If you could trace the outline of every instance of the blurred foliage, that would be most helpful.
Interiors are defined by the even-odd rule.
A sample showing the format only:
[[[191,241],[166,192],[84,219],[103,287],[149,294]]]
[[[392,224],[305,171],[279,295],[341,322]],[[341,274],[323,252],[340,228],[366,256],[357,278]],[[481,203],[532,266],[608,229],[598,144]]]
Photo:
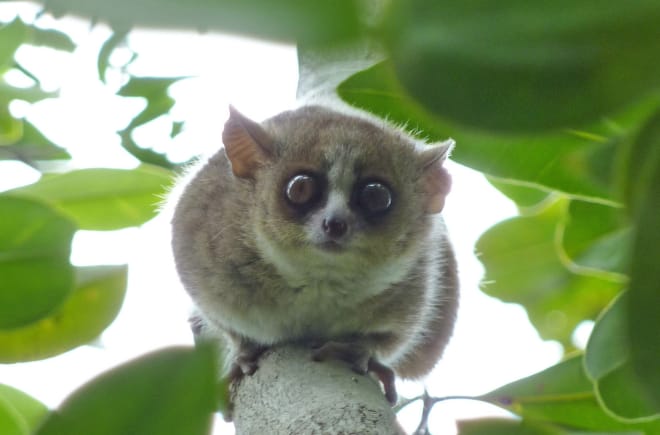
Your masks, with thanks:
[[[169,85],[177,78],[132,77],[118,93],[122,98],[137,97],[147,100],[147,106],[120,134],[122,139],[128,138],[130,146],[123,147],[142,163],[134,169],[95,168],[78,169],[67,151],[53,142],[28,120],[15,117],[8,107],[13,100],[20,100],[32,104],[47,98],[57,98],[57,92],[43,92],[37,76],[16,62],[15,54],[24,44],[41,45],[57,50],[73,51],[75,46],[67,34],[25,23],[18,18],[0,26],[0,159],[23,162],[41,172],[41,178],[35,183],[0,193],[0,363],[14,363],[48,358],[96,340],[118,314],[125,296],[128,273],[127,266],[105,265],[75,267],[70,263],[71,243],[77,230],[115,230],[143,224],[155,216],[160,202],[171,182],[176,164],[147,148],[140,147],[130,136],[134,129],[168,112],[175,103],[168,94]],[[131,426],[143,429],[140,433],[208,433],[212,411],[216,406],[213,366],[209,350],[169,350],[110,373],[84,388],[78,401],[74,397],[56,413],[49,413],[46,407],[23,393],[0,385],[0,434],[9,435],[33,433],[45,419],[39,433],[103,433],[119,433]],[[32,85],[19,87],[4,80],[7,71],[21,75]],[[113,47],[106,43],[100,57],[107,56],[104,63],[99,61],[99,69],[111,68],[107,62]],[[171,135],[181,131],[183,123],[173,123]],[[150,408],[149,419],[134,410]],[[103,416],[110,416],[117,426],[106,425]],[[125,405],[124,414],[117,412],[119,402]],[[155,405],[153,399],[160,394],[163,399]],[[121,154],[124,143],[118,143],[117,151]],[[124,38],[125,32],[112,37]]]
[[[452,159],[498,179],[549,190],[555,190],[580,198],[609,203],[621,200],[618,181],[621,177],[618,158],[640,125],[660,107],[660,93],[654,87],[644,99],[631,106],[620,107],[600,120],[569,128],[544,130],[534,133],[525,130],[500,132],[459,124],[425,111],[416,100],[409,96],[399,82],[391,61],[384,61],[356,73],[339,85],[338,92],[341,97],[352,104],[408,127],[422,137],[431,141],[441,140],[449,136],[462,141],[452,154]],[[524,111],[534,111],[536,107],[524,107]],[[472,86],[480,86],[478,80]]]
[[[518,205],[521,215],[495,225],[477,242],[477,253],[485,266],[484,291],[505,301],[522,303],[542,338],[558,340],[571,352],[574,327],[587,319],[597,320],[585,353],[478,398],[511,411],[522,419],[484,419],[459,423],[460,434],[517,434],[660,433],[660,309],[660,92],[660,44],[660,3],[655,0],[634,0],[616,5],[589,0],[532,3],[520,1],[426,2],[418,0],[312,2],[296,0],[269,3],[263,0],[202,2],[48,0],[45,13],[80,15],[110,24],[115,31],[100,50],[97,65],[99,79],[105,80],[111,55],[135,26],[219,30],[299,43],[300,96],[325,93],[404,126],[430,142],[452,137],[459,143],[452,159],[479,171]],[[130,171],[94,168],[47,173],[42,162],[71,159],[67,151],[51,141],[27,120],[13,117],[8,106],[14,99],[34,103],[57,95],[42,90],[38,78],[15,61],[15,52],[26,43],[61,50],[75,49],[68,35],[15,20],[0,26],[0,159],[21,161],[44,172],[35,184],[0,194],[0,361],[23,361],[55,355],[94,339],[114,318],[125,293],[125,267],[74,268],[69,262],[71,238],[76,229],[114,229],[142,224],[154,215],[154,206],[176,164],[133,139],[133,130],[169,112],[174,103],[167,90],[178,78],[130,76],[118,96],[145,99],[146,106],[120,133],[118,152],[130,152],[142,165]],[[214,393],[206,389],[213,381],[205,349],[197,351],[167,350],[107,373],[75,393],[58,411],[49,414],[39,433],[117,433],[139,427],[142,433],[207,433]],[[0,433],[29,434],[47,411],[27,396],[0,386]],[[17,88],[4,80],[3,74],[12,69],[32,80],[32,86]],[[172,138],[182,130],[182,122],[171,124]]]
[[[623,421],[602,408],[600,400],[584,370],[584,358],[580,355],[575,355],[548,369],[483,395],[480,399],[504,408],[522,417],[525,422],[543,422],[555,427],[558,433],[588,433],[592,431],[598,433],[616,433],[621,432],[655,434],[660,430],[660,423],[659,419],[637,422]],[[636,401],[637,396],[622,388],[621,393],[621,402]],[[563,428],[566,432],[558,431]]]
[[[535,133],[546,129],[566,127],[575,128],[635,102],[660,85],[660,63],[656,62],[659,46],[639,41],[660,41],[660,4],[653,0],[635,0],[602,8],[597,0],[556,0],[552,2],[534,3],[513,0],[495,3],[485,0],[429,4],[423,1],[394,0],[385,23],[387,49],[399,79],[410,95],[432,112],[462,124],[493,131],[529,131]]]
[[[46,316],[21,327],[0,330],[0,363],[8,363],[42,359],[57,355],[81,345],[87,344],[97,338],[118,314],[124,298],[127,280],[127,266],[107,266],[76,267],[74,288],[62,304]],[[30,305],[34,300],[20,300],[23,305]]]
[[[69,36],[56,30],[44,29],[16,18],[0,27],[0,144],[0,159],[21,161],[42,172],[40,179],[33,184],[0,193],[0,319],[0,362],[12,362],[34,360],[56,355],[96,339],[117,315],[125,294],[127,273],[126,266],[74,267],[70,262],[71,243],[76,230],[113,230],[142,224],[155,216],[160,199],[171,182],[172,171],[145,164],[130,170],[103,168],[72,169],[66,164],[72,157],[66,150],[51,141],[28,120],[14,117],[9,108],[11,102],[18,99],[33,105],[44,99],[57,97],[57,93],[42,91],[39,78],[16,61],[16,52],[24,45],[38,45],[61,51],[73,51],[76,47]],[[16,86],[5,80],[4,75],[10,71],[23,76],[31,85]],[[133,90],[133,95],[142,96],[139,88]],[[146,88],[144,92],[151,96],[156,92]],[[165,96],[168,90],[162,87],[161,91]],[[48,166],[42,163],[46,160],[52,161]]]
[[[32,397],[12,387],[6,385],[0,384],[0,433],[7,435],[27,435],[35,430],[43,419],[48,413],[48,408]]]
[[[73,287],[73,267],[69,263],[70,247],[75,228],[72,222],[42,203],[0,195],[0,206],[3,218],[0,228],[0,273],[2,277],[0,284],[0,330],[14,328],[26,325],[48,315],[68,297]]]
[[[630,345],[625,334],[625,321],[626,309],[629,304],[630,292],[623,292],[600,317],[590,337],[587,347],[584,366],[587,374],[594,384],[596,393],[603,407],[613,414],[632,421],[644,419],[655,412],[652,401],[646,395],[633,371]],[[656,430],[660,430],[660,421]]]
[[[139,127],[163,115],[167,114],[174,105],[174,99],[167,94],[168,87],[181,78],[135,77],[131,77],[129,81],[118,91],[118,95],[126,97],[140,97],[146,99],[147,105],[129,124],[126,128],[120,131],[121,143],[123,148],[142,162],[170,169],[174,169],[177,165],[169,161],[166,155],[158,153],[150,149],[141,147],[132,138],[133,131]],[[172,132],[181,129],[181,125],[173,121],[172,126]]]
[[[46,138],[26,120],[16,119],[10,114],[9,105],[13,100],[20,100],[32,103],[54,95],[41,89],[38,79],[14,60],[14,54],[22,44],[39,45],[61,50],[73,51],[74,45],[68,36],[59,32],[41,29],[27,24],[18,18],[0,27],[0,160],[15,159],[29,164],[34,160],[65,159],[69,157],[67,152],[51,142]],[[16,87],[7,82],[4,77],[4,73],[11,69],[19,71],[33,81],[32,85],[25,87]]]
[[[171,173],[155,166],[143,165],[131,170],[96,168],[76,170],[55,174],[44,174],[38,182],[27,186],[7,191],[6,195],[10,196],[31,198],[43,201],[75,223],[78,229],[89,230],[113,230],[142,224],[156,215],[159,200],[158,196],[170,182]]]
[[[57,146],[48,139],[36,128],[28,121],[24,119],[20,120],[9,117],[7,117],[8,122],[14,124],[17,130],[15,138],[9,143],[0,145],[0,160],[17,160],[30,165],[37,161],[52,160],[64,160],[72,158],[67,151]]]
[[[213,2],[203,1],[117,0],[111,3],[100,0],[83,1],[71,0],[48,0],[38,2],[44,4],[46,11],[58,16],[65,14],[82,15],[107,22],[117,29],[124,29],[137,26],[144,27],[188,28],[202,31],[219,30],[271,39],[287,41],[302,41],[318,44],[327,44],[352,40],[363,31],[360,20],[361,3],[355,0],[335,0],[331,2],[311,2],[304,0],[281,0],[275,3],[263,0],[217,0]]]
[[[541,422],[524,420],[516,421],[511,419],[497,418],[485,418],[483,419],[457,421],[458,432],[462,435],[560,435],[581,434],[584,432],[577,432],[568,430],[564,428]]]
[[[72,394],[57,411],[49,414],[35,435],[65,435],[78,434],[101,435],[132,434],[172,434],[201,435],[209,433],[216,404],[214,383],[208,381],[214,377],[215,366],[212,348],[202,347],[196,350],[180,348],[165,349],[139,358],[101,375]]]
[[[572,332],[579,323],[587,319],[595,319],[601,311],[623,287],[623,283],[618,279],[603,276],[574,273],[558,256],[559,242],[557,234],[567,211],[568,201],[562,198],[551,203],[534,215],[516,217],[499,223],[482,235],[475,248],[486,268],[486,277],[482,289],[487,293],[508,302],[520,303],[526,307],[530,320],[544,339],[554,339],[559,341],[568,349],[572,349],[571,340]]]

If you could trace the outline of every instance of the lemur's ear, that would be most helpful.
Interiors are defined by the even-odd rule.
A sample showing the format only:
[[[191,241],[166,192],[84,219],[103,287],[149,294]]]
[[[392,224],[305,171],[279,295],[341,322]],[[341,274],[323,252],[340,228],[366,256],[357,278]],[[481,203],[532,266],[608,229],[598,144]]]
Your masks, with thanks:
[[[423,170],[423,178],[424,186],[427,196],[425,209],[426,213],[432,214],[441,212],[444,206],[446,197],[450,190],[451,186],[451,177],[443,164],[453,149],[455,144],[454,140],[450,139],[438,144],[434,144],[424,151],[420,152],[418,160]]]
[[[222,138],[225,148],[227,156],[231,164],[232,170],[235,176],[243,178],[250,178],[254,176],[254,172],[270,160],[273,154],[273,141],[260,124],[246,117],[236,110],[233,106],[229,106],[230,117],[225,123]]]

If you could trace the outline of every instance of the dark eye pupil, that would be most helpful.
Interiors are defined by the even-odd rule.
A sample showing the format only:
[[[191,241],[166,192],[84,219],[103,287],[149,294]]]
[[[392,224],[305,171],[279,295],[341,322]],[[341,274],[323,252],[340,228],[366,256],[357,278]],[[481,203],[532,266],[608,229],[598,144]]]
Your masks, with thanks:
[[[318,191],[318,184],[316,179],[309,175],[301,174],[293,177],[288,183],[286,189],[286,197],[293,205],[304,205],[310,202],[316,198]]]
[[[378,182],[374,182],[365,185],[360,192],[359,198],[360,206],[366,211],[370,213],[380,213],[389,209],[392,202],[392,198],[390,190],[384,185]]]

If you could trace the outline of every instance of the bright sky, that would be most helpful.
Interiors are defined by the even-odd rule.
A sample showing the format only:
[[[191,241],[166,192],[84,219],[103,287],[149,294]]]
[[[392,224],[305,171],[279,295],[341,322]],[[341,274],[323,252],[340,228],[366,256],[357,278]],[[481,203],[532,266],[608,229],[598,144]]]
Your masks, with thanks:
[[[130,69],[134,75],[191,76],[171,87],[177,102],[169,119],[154,122],[138,135],[138,143],[169,145],[167,120],[186,120],[185,130],[166,148],[174,157],[181,160],[200,152],[213,152],[220,144],[220,136],[229,102],[254,119],[262,119],[294,106],[297,69],[295,50],[291,47],[211,34],[161,32],[140,30],[131,32],[130,47],[140,55]],[[94,346],[86,346],[44,361],[12,365],[0,365],[0,382],[20,388],[52,407],[96,374],[145,352],[173,344],[192,343],[187,323],[189,301],[175,274],[169,246],[168,218],[161,216],[141,227],[115,232],[80,232],[75,236],[72,260],[77,265],[130,263],[128,296],[119,316]],[[515,207],[490,186],[480,174],[451,162],[449,168],[455,180],[444,213],[458,256],[461,275],[462,297],[456,333],[443,359],[426,382],[432,395],[477,395],[550,366],[560,358],[560,347],[555,343],[541,341],[520,306],[500,303],[477,290],[483,271],[472,250],[479,235],[497,221],[515,215]],[[66,147],[74,156],[76,165],[87,167],[102,166],[133,167],[136,162],[130,157],[118,158],[119,138],[114,132],[124,127],[144,104],[113,96],[122,77],[113,74],[107,87],[97,80],[96,57],[101,44],[111,34],[103,25],[92,29],[85,22],[68,19],[55,22],[44,16],[38,24],[67,30],[79,45],[74,55],[27,47],[20,49],[17,59],[42,79],[47,89],[61,89],[58,101],[45,101],[31,106],[23,104],[12,105],[12,111],[31,120],[55,142]],[[496,408],[475,402],[451,401],[437,405],[430,422],[434,433],[455,434],[455,419],[489,415],[506,415]],[[36,181],[38,174],[20,163],[0,162],[0,190]],[[0,3],[0,21],[8,21],[20,9],[25,20],[31,21],[35,10],[29,6],[18,8],[10,3]],[[410,406],[401,414],[404,427],[412,432],[419,418],[419,407]],[[399,386],[401,395],[412,396],[422,392],[418,384],[406,383]],[[215,433],[231,433],[231,427],[219,422]],[[111,60],[119,62],[129,54],[119,51]]]

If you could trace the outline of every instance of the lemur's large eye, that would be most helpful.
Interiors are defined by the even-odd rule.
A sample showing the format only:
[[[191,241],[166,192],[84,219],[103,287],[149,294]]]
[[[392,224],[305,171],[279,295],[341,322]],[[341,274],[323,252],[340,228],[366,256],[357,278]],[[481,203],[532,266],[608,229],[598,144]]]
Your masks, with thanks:
[[[361,187],[357,196],[358,204],[363,211],[370,215],[380,214],[387,211],[391,207],[392,201],[392,193],[388,186],[379,182],[369,182]]]
[[[318,198],[320,193],[320,184],[315,176],[307,174],[298,174],[291,178],[287,183],[285,192],[287,200],[294,206],[305,206],[310,204]]]

